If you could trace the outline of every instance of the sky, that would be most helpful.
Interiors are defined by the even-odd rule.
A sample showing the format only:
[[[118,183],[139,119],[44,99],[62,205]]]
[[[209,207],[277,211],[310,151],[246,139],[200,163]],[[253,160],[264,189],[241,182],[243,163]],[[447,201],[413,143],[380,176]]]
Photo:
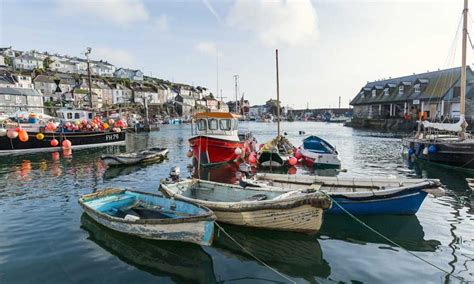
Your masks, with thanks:
[[[462,10],[463,0],[428,1],[422,0],[361,1],[349,0],[171,0],[0,0],[0,47],[10,46],[19,50],[37,50],[83,57],[87,46],[92,48],[92,58],[106,60],[119,67],[141,69],[146,75],[183,83],[208,87],[215,95],[217,87],[227,101],[235,98],[233,75],[239,75],[240,92],[253,104],[261,104],[276,96],[275,48],[279,50],[280,96],[283,105],[298,108],[336,107],[341,96],[341,107],[348,107],[350,101],[368,81],[436,70],[460,65],[460,37],[456,37]],[[473,52],[469,49],[469,64]]]

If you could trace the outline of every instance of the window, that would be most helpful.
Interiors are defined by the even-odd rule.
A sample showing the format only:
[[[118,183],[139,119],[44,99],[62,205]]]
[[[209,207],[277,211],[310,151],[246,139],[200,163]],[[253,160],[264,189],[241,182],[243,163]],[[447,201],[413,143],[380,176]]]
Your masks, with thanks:
[[[203,131],[207,130],[207,124],[205,119],[201,119],[197,121],[197,124],[196,122],[199,131]]]
[[[376,89],[372,90],[372,97],[375,97],[376,95],[376,90],[374,90]]]
[[[421,84],[416,84],[414,85],[415,93],[418,94],[421,92],[420,85]]]
[[[218,120],[216,119],[209,119],[208,121],[210,131],[211,130],[218,130]]]
[[[20,96],[16,96],[15,99],[16,104],[21,104],[22,101]]]
[[[226,131],[231,130],[231,120],[229,119],[221,119],[220,122],[220,129]]]
[[[92,113],[88,113],[88,118],[91,119],[93,118],[93,114]]]
[[[79,119],[80,118],[80,114],[79,113],[75,113],[74,115],[74,119]]]
[[[404,94],[404,86],[402,85],[403,86],[399,86],[399,94],[402,95]]]
[[[67,113],[67,119],[72,119],[73,118],[72,113],[68,112],[70,113]]]
[[[10,95],[5,95],[5,100],[10,100]]]
[[[238,121],[239,120],[235,119],[233,120],[232,121],[233,127],[232,128],[233,130],[237,130],[238,128]]]
[[[385,88],[384,90],[384,94],[385,96],[389,95],[389,88]]]

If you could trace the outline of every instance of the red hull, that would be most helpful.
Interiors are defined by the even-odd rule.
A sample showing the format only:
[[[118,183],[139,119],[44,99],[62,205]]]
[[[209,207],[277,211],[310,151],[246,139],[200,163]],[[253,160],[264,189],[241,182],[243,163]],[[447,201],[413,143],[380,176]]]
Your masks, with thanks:
[[[197,136],[189,139],[191,149],[192,149],[194,158],[203,165],[210,165],[224,163],[238,160],[238,159],[246,156],[251,150],[251,141],[232,141],[211,137],[201,136]],[[235,152],[236,148],[242,149],[242,154],[238,156]]]

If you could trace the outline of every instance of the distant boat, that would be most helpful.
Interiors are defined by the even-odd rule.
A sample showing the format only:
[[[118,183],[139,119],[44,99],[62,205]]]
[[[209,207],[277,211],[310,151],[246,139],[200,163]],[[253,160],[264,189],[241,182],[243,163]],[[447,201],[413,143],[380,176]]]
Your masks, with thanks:
[[[101,156],[101,159],[109,166],[114,166],[133,165],[141,163],[151,163],[155,162],[162,161],[167,158],[168,149],[164,148],[149,148],[151,149],[143,150],[138,152],[132,153],[125,153],[113,155],[109,154]]]
[[[255,140],[250,132],[246,131],[245,132],[239,131],[238,125],[239,123],[238,118],[241,116],[226,112],[204,112],[196,114],[193,118],[192,131],[193,136],[189,140],[190,147],[195,161],[203,166],[211,166],[218,165],[223,163],[232,162],[245,157],[255,150]]]
[[[340,168],[341,162],[339,158],[338,153],[335,147],[325,140],[317,136],[312,135],[308,137],[303,140],[303,145],[298,148],[299,153],[301,154],[302,158],[307,166],[312,167],[320,168],[329,167]]]
[[[264,229],[310,233],[317,233],[322,225],[323,211],[331,207],[330,199],[317,192],[307,193],[298,190],[289,192],[244,188],[240,186],[194,179],[173,183],[161,183],[160,190],[166,197],[172,197],[199,204],[211,209],[217,215],[217,221],[234,225]]]
[[[80,197],[79,202],[86,214],[96,221],[107,228],[124,233],[147,239],[180,241],[194,243],[202,245],[211,245],[213,237],[215,216],[210,210],[202,206],[193,204],[186,201],[174,199],[168,199],[156,194],[128,190],[112,189],[109,189],[85,195]]]
[[[322,191],[326,193],[351,214],[364,215],[408,215],[416,213],[428,193],[438,196],[444,194],[443,186],[438,179],[399,179],[377,178],[353,178],[333,177],[290,175],[259,173],[254,178],[255,184],[251,183],[250,188],[254,186],[259,186],[263,189],[267,188],[272,191],[278,188],[285,192],[296,190],[310,189],[316,191]],[[327,212],[329,214],[342,214],[346,213],[338,205],[334,204]]]

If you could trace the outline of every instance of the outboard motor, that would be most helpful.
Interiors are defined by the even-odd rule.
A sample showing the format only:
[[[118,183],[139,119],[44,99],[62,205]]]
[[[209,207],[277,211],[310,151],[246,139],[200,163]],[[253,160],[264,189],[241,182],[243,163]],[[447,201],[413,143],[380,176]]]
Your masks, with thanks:
[[[239,165],[239,170],[241,173],[241,177],[239,180],[239,185],[244,188],[245,188],[248,186],[255,187],[259,187],[259,185],[252,183],[250,179],[250,181],[246,180],[250,178],[251,169],[251,165],[247,163],[244,162]]]
[[[175,167],[172,167],[169,174],[169,178],[168,179],[172,182],[178,182],[180,179],[180,168],[177,166],[173,166]]]

